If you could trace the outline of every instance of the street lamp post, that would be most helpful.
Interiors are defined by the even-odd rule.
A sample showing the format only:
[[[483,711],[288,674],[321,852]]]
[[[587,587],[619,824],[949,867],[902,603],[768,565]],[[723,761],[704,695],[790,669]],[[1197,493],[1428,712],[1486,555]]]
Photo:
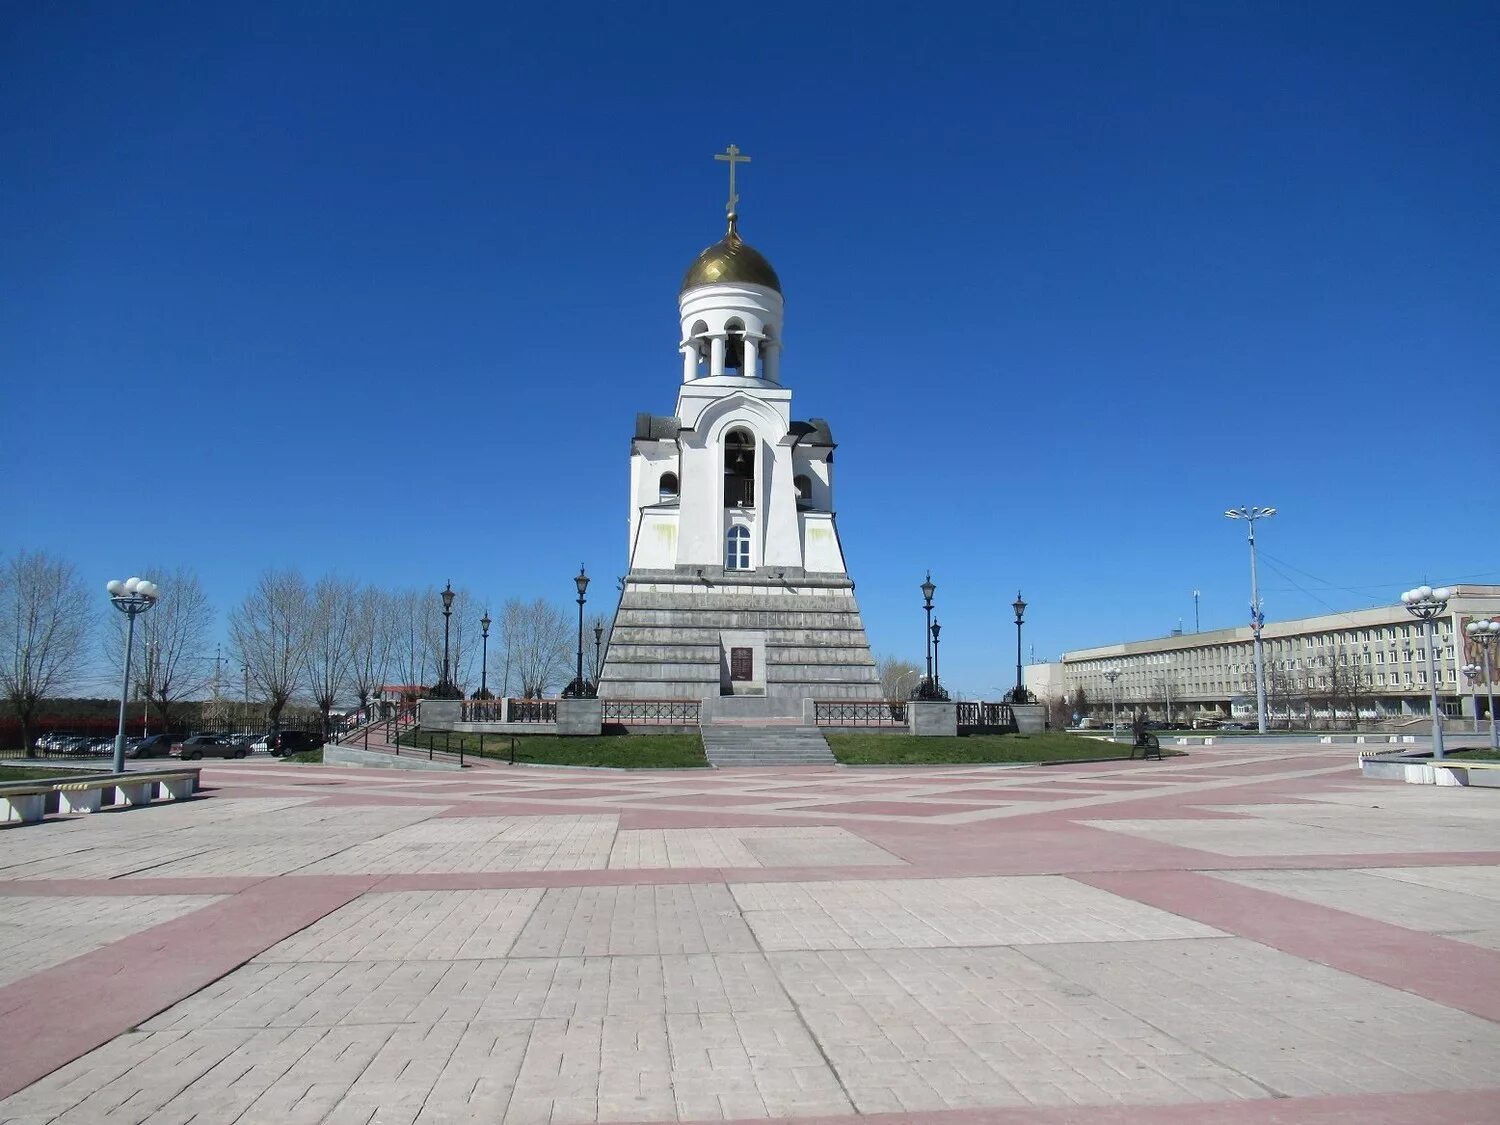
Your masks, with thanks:
[[[1481,646],[1484,676],[1487,692],[1490,745],[1492,749],[1500,749],[1500,733],[1497,729],[1494,698],[1493,675],[1490,651],[1500,633],[1500,619],[1471,621],[1466,627],[1466,634]]]
[[[1435,620],[1445,612],[1452,591],[1444,587],[1435,588],[1424,585],[1401,594],[1401,601],[1412,615],[1423,622],[1425,627],[1429,683],[1431,691],[1432,730],[1433,759],[1444,759],[1444,749],[1442,717],[1439,705],[1437,672],[1435,648],[1436,641]]]
[[[1117,730],[1117,699],[1116,682],[1122,672],[1116,667],[1111,667],[1103,672],[1104,678],[1111,684],[1111,737],[1112,741],[1116,740]]]
[[[438,694],[438,698],[451,699],[454,693],[450,678],[450,651],[449,646],[451,613],[455,595],[451,588],[451,582],[447,582],[441,596],[444,620],[444,649],[442,673]]]
[[[1461,670],[1469,683],[1471,695],[1471,706],[1473,713],[1473,731],[1476,735],[1479,731],[1478,692],[1478,685],[1483,669],[1478,665],[1471,662],[1464,665]]]
[[[582,663],[583,653],[583,618],[586,599],[586,590],[590,581],[585,572],[585,568],[581,564],[579,573],[574,579],[578,594],[577,661],[575,679],[565,694],[575,697],[587,697],[589,693],[584,680]]]
[[[1266,694],[1262,637],[1264,615],[1259,596],[1255,532],[1255,520],[1273,517],[1278,511],[1273,507],[1243,507],[1226,510],[1224,514],[1228,518],[1247,521],[1249,528],[1248,540],[1250,549],[1252,590],[1251,617],[1257,697],[1257,724],[1259,733],[1267,734]]]
[[[1027,606],[1018,589],[1017,599],[1012,604],[1017,632],[1016,653],[1016,681],[1012,696],[1012,703],[1026,703],[1028,698],[1023,684],[1022,669],[1022,624],[1024,612]]]
[[[600,677],[602,673],[602,647],[603,625],[596,625],[593,630],[594,634],[596,655],[594,685],[596,695]]]
[[[487,688],[487,641],[489,629],[492,622],[486,610],[480,621],[482,641],[482,654],[480,698],[487,701],[490,697]]]
[[[934,698],[942,699],[939,676],[938,646],[941,628],[940,623],[934,620],[931,625],[930,629],[932,645],[932,678]]]
[[[155,606],[158,596],[158,588],[153,582],[133,576],[126,581],[112,580],[106,586],[114,607],[128,616],[127,641],[117,732],[113,754],[113,773],[124,773],[124,751],[126,708],[130,685],[130,674],[135,617]]]
[[[919,689],[919,696],[926,698],[934,682],[932,635],[932,621],[933,599],[936,587],[932,582],[929,570],[923,583],[920,588],[924,598],[924,607],[926,618],[924,633],[924,648],[926,655],[926,681]]]

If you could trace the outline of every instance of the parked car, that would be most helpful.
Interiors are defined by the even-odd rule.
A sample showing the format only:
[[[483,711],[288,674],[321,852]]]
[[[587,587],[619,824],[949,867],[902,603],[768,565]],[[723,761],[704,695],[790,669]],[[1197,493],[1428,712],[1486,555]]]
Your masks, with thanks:
[[[181,760],[194,760],[206,757],[235,758],[247,757],[248,748],[236,745],[215,735],[193,735],[182,743],[180,754]]]
[[[269,752],[276,756],[281,756],[313,750],[323,746],[323,739],[319,736],[313,735],[302,731],[288,730],[278,732],[267,739]]]
[[[272,737],[270,734],[261,736],[250,743],[250,750],[254,753],[270,752],[270,741]]]
[[[173,746],[180,740],[169,734],[158,734],[132,740],[126,748],[125,757],[130,758],[165,758],[169,756]]]

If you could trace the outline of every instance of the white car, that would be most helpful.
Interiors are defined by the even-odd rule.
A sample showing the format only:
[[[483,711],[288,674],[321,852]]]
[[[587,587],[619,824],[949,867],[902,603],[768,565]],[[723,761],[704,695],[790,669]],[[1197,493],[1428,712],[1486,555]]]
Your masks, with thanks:
[[[251,743],[250,747],[251,753],[269,753],[269,735],[264,735]]]

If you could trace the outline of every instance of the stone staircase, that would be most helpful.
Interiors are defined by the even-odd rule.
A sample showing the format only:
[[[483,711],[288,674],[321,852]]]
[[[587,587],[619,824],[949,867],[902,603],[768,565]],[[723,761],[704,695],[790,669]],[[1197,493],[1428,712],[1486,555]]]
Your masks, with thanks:
[[[717,768],[755,766],[817,765],[827,766],[837,764],[822,733],[817,727],[772,722],[756,724],[742,723],[705,723],[700,728],[705,752],[710,764]]]

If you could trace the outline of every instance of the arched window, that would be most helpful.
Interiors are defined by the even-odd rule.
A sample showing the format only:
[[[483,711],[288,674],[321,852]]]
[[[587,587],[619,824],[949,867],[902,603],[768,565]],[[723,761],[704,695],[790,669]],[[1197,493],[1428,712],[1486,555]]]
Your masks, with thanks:
[[[745,430],[733,429],[724,438],[724,503],[726,507],[754,507],[755,463],[756,446],[754,436]]]
[[[729,529],[726,536],[725,570],[750,570],[750,534],[745,526],[736,525]]]
[[[806,475],[800,474],[794,477],[794,485],[798,501],[803,502],[810,501],[812,497],[812,486],[811,479]]]
[[[707,337],[708,327],[705,321],[700,320],[694,323],[689,333],[689,339],[693,342],[696,352],[696,377],[702,378],[710,375],[710,349]]]
[[[679,483],[677,475],[671,471],[662,474],[659,481],[659,501],[664,502],[677,499],[679,495]]]
[[[748,374],[744,371],[745,361],[744,350],[745,328],[744,323],[737,318],[731,318],[725,324],[725,372],[733,371],[741,375]]]

